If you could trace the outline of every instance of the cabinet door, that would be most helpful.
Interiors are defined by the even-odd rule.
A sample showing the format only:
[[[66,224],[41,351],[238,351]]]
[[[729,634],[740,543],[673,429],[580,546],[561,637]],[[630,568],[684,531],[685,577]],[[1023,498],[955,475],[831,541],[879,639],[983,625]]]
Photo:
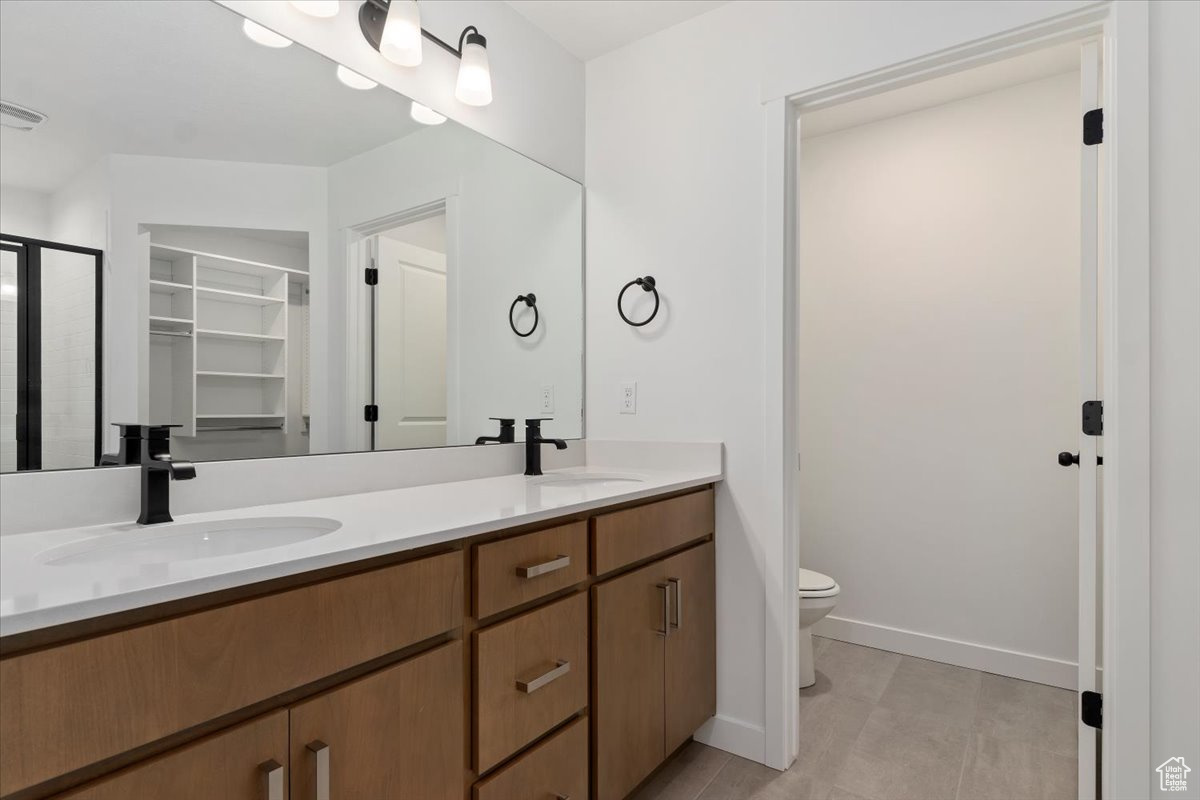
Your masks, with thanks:
[[[715,548],[713,541],[672,556],[664,562],[664,570],[671,588],[671,631],[666,640],[665,678],[666,752],[671,753],[691,736],[704,722],[716,713]]]
[[[322,795],[340,800],[376,798],[435,800],[462,800],[464,768],[463,656],[461,641],[455,641],[327,692],[291,708],[291,771],[293,800],[318,800]],[[327,785],[328,793],[317,793]]]
[[[281,710],[219,733],[147,761],[74,791],[58,796],[58,800],[208,800],[219,797],[228,800],[283,800],[287,795],[287,776],[285,766],[288,755],[288,714]]]
[[[664,759],[664,631],[667,590],[662,561],[593,587],[593,627],[594,701],[591,712],[594,722],[596,800],[623,798]]]

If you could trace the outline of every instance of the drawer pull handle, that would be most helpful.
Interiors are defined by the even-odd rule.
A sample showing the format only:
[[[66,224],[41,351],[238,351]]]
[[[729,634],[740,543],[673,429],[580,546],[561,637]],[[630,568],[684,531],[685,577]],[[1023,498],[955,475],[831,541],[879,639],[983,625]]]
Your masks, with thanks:
[[[568,567],[571,562],[570,555],[558,555],[552,560],[533,565],[516,567],[516,573],[518,577],[529,579]]]
[[[523,693],[530,694],[559,678],[569,673],[571,668],[570,662],[560,660],[554,668],[528,681],[516,680],[516,688]]]
[[[674,620],[673,627],[678,630],[682,625],[682,580],[679,578],[668,578],[668,582],[674,586],[675,593],[674,612]]]
[[[315,800],[330,800],[330,747],[321,740],[315,740],[307,745],[307,749],[315,755],[315,777],[314,781],[315,791]]]
[[[656,587],[662,590],[663,596],[662,622],[663,629],[655,631],[658,635],[668,639],[671,631],[670,610],[670,597],[671,583],[657,583]]]
[[[263,788],[263,796],[268,800],[284,800],[283,767],[273,758],[259,765]]]

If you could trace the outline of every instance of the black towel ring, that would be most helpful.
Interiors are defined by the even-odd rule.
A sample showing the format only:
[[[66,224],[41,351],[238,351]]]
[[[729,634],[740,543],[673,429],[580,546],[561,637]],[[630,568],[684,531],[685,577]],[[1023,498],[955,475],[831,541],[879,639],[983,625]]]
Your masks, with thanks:
[[[657,292],[655,279],[648,275],[636,279],[624,285],[618,296],[617,303],[618,312],[623,321],[631,326],[638,327],[644,326],[653,320],[658,313],[660,302],[659,293]],[[640,286],[645,292],[654,292],[654,306],[650,315],[644,321],[638,322],[631,321],[624,312],[622,306],[623,297],[626,291],[635,285]]]
[[[536,329],[540,319],[538,310],[536,304],[536,297],[532,292],[525,295],[520,295],[515,299],[510,307],[509,314],[509,319],[510,327],[517,336],[522,337],[529,337]],[[528,331],[523,333],[518,330],[513,319],[513,313],[517,306],[520,302],[524,302],[527,307],[533,308],[535,314],[533,326]]]

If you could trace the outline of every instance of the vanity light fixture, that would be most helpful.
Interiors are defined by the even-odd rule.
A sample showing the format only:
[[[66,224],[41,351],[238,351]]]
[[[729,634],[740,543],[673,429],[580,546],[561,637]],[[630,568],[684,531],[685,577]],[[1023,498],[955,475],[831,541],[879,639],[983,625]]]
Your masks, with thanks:
[[[292,44],[291,40],[271,30],[246,18],[243,23],[243,30],[246,36],[258,44],[273,48],[285,48]]]
[[[374,81],[359,74],[339,64],[336,69],[336,73],[338,80],[348,87],[359,90],[369,90],[375,88],[378,84]]]
[[[473,26],[467,26],[461,33],[456,48],[421,27],[417,0],[365,0],[360,8],[359,15],[360,28],[366,40],[388,60],[403,66],[418,66],[421,62],[421,38],[427,39],[461,60],[454,94],[459,101],[472,106],[486,106],[492,102],[492,88],[486,38]]]
[[[413,120],[426,125],[439,125],[445,122],[447,117],[415,101],[412,101],[410,115]]]
[[[321,18],[329,18],[337,15],[340,5],[339,0],[290,0],[290,4],[295,8],[300,11],[311,16]]]

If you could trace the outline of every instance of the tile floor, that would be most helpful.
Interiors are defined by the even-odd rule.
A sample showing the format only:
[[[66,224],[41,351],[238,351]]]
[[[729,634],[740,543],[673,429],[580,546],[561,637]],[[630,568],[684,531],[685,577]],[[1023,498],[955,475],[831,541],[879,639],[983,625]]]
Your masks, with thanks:
[[[638,800],[1036,800],[1068,800],[1076,797],[1076,749],[1075,698],[1070,691],[826,639],[814,638],[817,684],[801,691],[800,715],[801,751],[797,762],[784,774],[698,743],[690,743],[633,796]]]

